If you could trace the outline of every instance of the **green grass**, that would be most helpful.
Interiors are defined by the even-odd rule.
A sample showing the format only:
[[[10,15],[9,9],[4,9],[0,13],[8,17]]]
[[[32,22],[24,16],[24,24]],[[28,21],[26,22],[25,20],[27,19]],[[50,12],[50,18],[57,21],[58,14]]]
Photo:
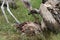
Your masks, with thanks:
[[[6,12],[6,13],[8,16],[10,23],[8,25],[7,23],[4,16],[3,15],[0,9],[0,40],[41,40],[42,37],[42,40],[45,40],[44,37],[43,37],[40,35],[31,36],[21,35],[21,33],[16,31],[18,30],[14,27],[12,26],[11,26],[15,21],[7,11]],[[19,8],[15,9],[10,8],[12,12],[21,23],[27,21],[35,21],[33,16],[32,15],[28,15],[28,11],[27,10],[24,6],[22,2],[18,0],[16,0],[16,3],[18,7]],[[47,40],[60,40],[60,34],[54,35],[55,34],[51,34],[48,38],[47,36]],[[31,5],[32,3],[33,8],[39,8],[41,1],[42,0],[36,0],[38,1],[34,0],[31,0]],[[40,20],[41,22],[41,17]],[[38,16],[37,14],[36,16]],[[40,17],[40,16],[39,15],[39,17]]]

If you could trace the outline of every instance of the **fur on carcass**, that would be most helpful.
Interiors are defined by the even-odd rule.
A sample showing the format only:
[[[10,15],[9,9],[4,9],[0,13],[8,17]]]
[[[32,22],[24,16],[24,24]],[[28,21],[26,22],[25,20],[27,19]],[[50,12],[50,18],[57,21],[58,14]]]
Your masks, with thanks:
[[[41,30],[40,25],[37,24],[33,22],[26,22],[19,24],[15,24],[16,28],[20,30],[21,32],[29,34],[36,34],[40,32],[41,32]]]

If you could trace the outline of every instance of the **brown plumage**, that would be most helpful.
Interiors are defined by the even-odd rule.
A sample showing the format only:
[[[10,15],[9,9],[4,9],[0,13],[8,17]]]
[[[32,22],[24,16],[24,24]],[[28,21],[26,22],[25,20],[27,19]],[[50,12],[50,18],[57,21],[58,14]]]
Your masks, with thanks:
[[[48,7],[48,9],[52,14],[56,21],[60,24],[60,3],[59,3],[54,6],[56,7],[52,9]]]

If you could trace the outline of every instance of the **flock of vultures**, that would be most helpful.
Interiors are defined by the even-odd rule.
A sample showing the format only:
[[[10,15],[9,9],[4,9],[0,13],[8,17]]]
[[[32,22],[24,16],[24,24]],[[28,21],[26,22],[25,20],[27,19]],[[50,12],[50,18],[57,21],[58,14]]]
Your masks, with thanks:
[[[37,9],[33,8],[30,2],[30,0],[22,0],[23,3],[28,10],[29,11],[28,15],[32,14],[37,20],[39,18],[36,18],[34,14],[39,14],[42,18],[42,19],[41,23],[37,22],[32,22],[28,21],[26,22],[20,23],[18,20],[13,14],[10,10],[9,7],[12,6],[10,7],[16,9],[17,7],[15,1],[16,0],[1,0],[0,3],[1,9],[6,19],[7,23],[9,23],[9,21],[5,13],[4,7],[5,8],[6,7],[8,12],[10,13],[10,14],[15,20],[17,23],[13,26],[16,26],[17,30],[19,30],[23,33],[36,34],[40,33],[41,32],[48,31],[49,29],[50,32],[57,33],[60,31],[60,0],[42,0],[42,2],[39,9]],[[36,1],[38,0],[34,0]],[[32,1],[33,0],[31,0],[31,1]],[[43,8],[44,8],[44,9],[43,10]]]

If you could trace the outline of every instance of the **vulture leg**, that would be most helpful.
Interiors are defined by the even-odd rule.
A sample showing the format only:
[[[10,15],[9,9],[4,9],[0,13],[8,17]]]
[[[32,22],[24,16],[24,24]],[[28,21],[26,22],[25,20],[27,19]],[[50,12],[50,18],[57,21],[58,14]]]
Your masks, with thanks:
[[[3,7],[5,2],[3,0],[2,6],[1,4],[1,9],[4,15],[7,22],[8,23],[9,23],[8,19],[6,13],[5,15],[4,7]]]
[[[14,18],[17,23],[19,23],[19,21],[17,19],[12,13],[9,8],[9,5],[7,0],[6,5],[7,3],[7,10],[13,18]]]

